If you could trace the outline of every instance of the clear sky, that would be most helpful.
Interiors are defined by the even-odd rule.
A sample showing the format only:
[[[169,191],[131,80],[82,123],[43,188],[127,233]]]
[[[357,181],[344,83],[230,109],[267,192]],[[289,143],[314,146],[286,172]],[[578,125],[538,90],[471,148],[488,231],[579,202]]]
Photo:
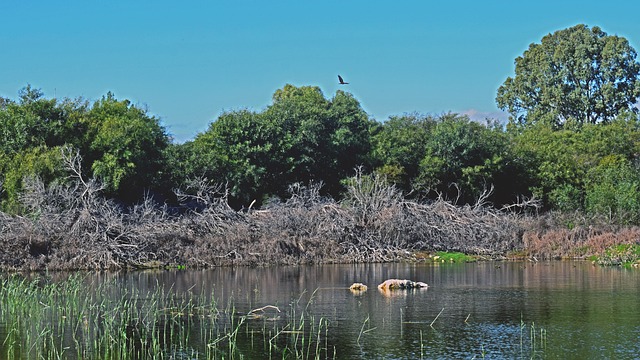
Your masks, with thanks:
[[[414,111],[437,115],[449,111],[468,114],[474,118],[507,118],[495,106],[496,89],[514,72],[514,59],[546,34],[581,23],[601,27],[607,34],[625,36],[634,48],[640,52],[640,1],[581,1],[541,0],[535,1],[378,1],[374,0],[260,1],[71,0],[67,1],[23,0],[3,2],[0,8],[0,96],[16,99],[18,90],[28,84],[43,90],[46,97],[98,99],[110,91],[119,99],[128,99],[157,116],[177,142],[193,139],[224,111],[248,108],[259,112],[270,104],[272,94],[286,84],[319,86],[328,99],[340,88],[352,93],[371,117],[383,122],[390,116]],[[339,88],[337,74],[342,75],[350,84]]]

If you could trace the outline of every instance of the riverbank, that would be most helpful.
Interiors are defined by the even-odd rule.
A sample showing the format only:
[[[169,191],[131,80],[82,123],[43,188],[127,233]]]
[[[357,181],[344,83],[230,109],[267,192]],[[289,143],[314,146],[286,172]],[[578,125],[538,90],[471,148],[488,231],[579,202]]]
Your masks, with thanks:
[[[542,215],[527,213],[526,209],[498,209],[482,204],[458,206],[442,199],[425,203],[406,200],[395,188],[363,177],[349,187],[347,195],[341,202],[321,196],[319,186],[292,186],[290,198],[284,201],[273,201],[259,210],[249,209],[237,211],[229,207],[224,196],[214,191],[197,195],[200,201],[198,209],[174,209],[148,201],[126,209],[84,188],[33,188],[40,192],[26,193],[24,200],[29,216],[10,216],[0,212],[0,271],[80,270],[110,270],[138,268],[206,268],[231,265],[252,266],[295,264],[430,261],[429,255],[439,251],[456,252],[487,258],[524,258],[537,259],[590,257],[606,265],[636,262],[640,255],[638,244],[640,229],[636,227],[620,227],[573,215],[546,214]]]

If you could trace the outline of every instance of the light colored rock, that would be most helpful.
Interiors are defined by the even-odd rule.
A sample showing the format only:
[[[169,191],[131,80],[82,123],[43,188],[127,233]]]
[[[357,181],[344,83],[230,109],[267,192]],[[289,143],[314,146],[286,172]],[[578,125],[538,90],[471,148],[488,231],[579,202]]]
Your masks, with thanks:
[[[365,285],[361,283],[355,283],[351,285],[349,289],[353,292],[362,292],[367,291],[368,287]]]
[[[392,279],[388,279],[378,286],[379,289],[384,291],[395,290],[400,290],[420,288],[427,288],[428,284],[421,282],[416,282],[409,280]]]

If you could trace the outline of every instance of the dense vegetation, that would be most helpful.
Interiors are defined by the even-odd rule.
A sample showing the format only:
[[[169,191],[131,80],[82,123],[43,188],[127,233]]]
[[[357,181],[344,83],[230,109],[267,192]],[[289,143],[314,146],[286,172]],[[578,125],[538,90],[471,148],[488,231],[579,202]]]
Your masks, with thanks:
[[[238,110],[223,113],[191,141],[175,144],[158,119],[127,100],[119,100],[111,92],[91,104],[87,100],[46,98],[42,92],[28,85],[19,91],[17,99],[0,98],[0,198],[3,232],[8,233],[8,219],[39,219],[44,214],[69,212],[75,219],[67,226],[77,226],[84,210],[104,209],[118,214],[121,220],[145,203],[165,204],[161,216],[201,213],[221,199],[235,209],[288,208],[283,205],[292,199],[292,189],[308,186],[318,191],[317,197],[353,210],[353,185],[368,177],[417,207],[442,201],[475,210],[478,205],[490,206],[494,212],[524,209],[546,212],[576,213],[620,225],[640,225],[640,121],[635,103],[640,93],[640,64],[635,60],[636,54],[624,38],[608,35],[600,29],[580,25],[544,36],[541,44],[533,44],[516,62],[515,78],[508,78],[498,91],[496,103],[512,115],[507,125],[488,119],[484,125],[459,114],[426,115],[409,113],[380,121],[371,118],[349,92],[339,91],[330,99],[317,87],[287,85],[274,93],[271,105],[261,111]],[[353,227],[361,230],[368,224],[362,219]],[[398,205],[398,211],[406,211],[406,205]],[[74,228],[78,235],[90,234]]]

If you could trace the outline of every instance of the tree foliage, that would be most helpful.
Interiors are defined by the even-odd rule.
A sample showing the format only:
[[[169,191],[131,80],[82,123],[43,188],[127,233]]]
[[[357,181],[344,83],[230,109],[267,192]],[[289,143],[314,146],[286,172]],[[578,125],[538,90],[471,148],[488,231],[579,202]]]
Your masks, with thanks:
[[[0,172],[2,175],[2,190],[6,193],[5,197],[1,202],[4,209],[11,212],[20,212],[23,210],[20,205],[19,199],[22,192],[24,179],[37,179],[47,184],[57,180],[64,179],[65,174],[61,167],[62,163],[60,148],[58,147],[51,148],[44,146],[38,146],[17,152],[12,155],[4,153],[0,153]]]
[[[374,146],[373,153],[379,172],[387,177],[387,180],[392,182],[406,192],[410,192],[412,188],[412,182],[419,174],[420,163],[426,154],[426,144],[438,120],[434,117],[415,113],[398,116],[392,116],[382,124],[373,138]]]
[[[585,207],[587,212],[597,214],[605,214],[617,223],[628,224],[637,224],[640,219],[640,171],[627,159],[617,154],[604,157],[597,166],[589,170],[585,188]]]
[[[586,186],[594,175],[592,169],[598,167],[605,158],[615,156],[632,165],[640,151],[639,125],[637,119],[619,118],[608,124],[586,124],[579,131],[571,130],[553,130],[541,124],[529,128],[517,134],[512,140],[514,155],[526,163],[529,180],[529,186],[533,194],[542,199],[547,207],[568,211],[585,209]]]
[[[525,125],[542,122],[557,128],[567,125],[605,122],[609,122],[625,111],[638,111],[634,106],[640,93],[640,65],[636,60],[636,52],[625,38],[613,35],[608,35],[598,27],[589,28],[585,25],[577,25],[570,28],[558,31],[543,37],[541,43],[532,43],[524,54],[515,59],[515,77],[508,77],[498,91],[496,99],[499,108],[509,111],[515,123]]]
[[[419,165],[419,173],[413,185],[425,193],[434,192],[452,200],[457,199],[463,203],[470,203],[475,201],[482,192],[491,188],[501,176],[508,150],[506,139],[501,128],[486,126],[470,120],[467,116],[462,116],[455,114],[446,114],[441,117],[431,133],[429,138],[425,144],[425,154]]]
[[[146,115],[145,111],[131,105],[128,100],[119,101],[110,93],[92,105],[81,99],[46,99],[41,91],[28,85],[19,91],[19,102],[3,101],[3,106],[0,110],[0,167],[5,193],[4,203],[6,208],[12,208],[22,188],[22,179],[26,177],[38,177],[47,184],[53,181],[64,181],[64,174],[59,169],[60,147],[71,146],[79,149],[89,171],[85,176],[98,178],[106,183],[109,194],[125,201],[132,201],[142,196],[143,190],[157,189],[164,176],[161,171],[165,170],[163,153],[170,140],[157,119]]]
[[[111,92],[101,99],[96,101],[83,119],[83,124],[86,130],[82,143],[87,146],[85,156],[91,167],[92,175],[102,180],[107,185],[107,190],[128,200],[135,199],[143,190],[157,188],[164,165],[164,149],[168,146],[169,140],[164,129],[157,118],[148,116],[145,111],[131,104],[128,100],[118,101]]]
[[[356,165],[367,164],[371,146],[371,132],[374,124],[351,95],[340,91],[331,99],[326,99],[318,87],[287,85],[273,94],[273,103],[260,113],[244,110],[226,112],[214,121],[206,132],[198,135],[193,143],[193,147],[200,155],[204,176],[221,180],[229,184],[232,196],[241,204],[247,205],[254,200],[261,202],[270,196],[285,196],[289,185],[296,182],[322,181],[325,185],[325,189],[334,195],[338,193],[340,180],[351,174]],[[193,173],[186,175],[195,176],[200,174]]]

